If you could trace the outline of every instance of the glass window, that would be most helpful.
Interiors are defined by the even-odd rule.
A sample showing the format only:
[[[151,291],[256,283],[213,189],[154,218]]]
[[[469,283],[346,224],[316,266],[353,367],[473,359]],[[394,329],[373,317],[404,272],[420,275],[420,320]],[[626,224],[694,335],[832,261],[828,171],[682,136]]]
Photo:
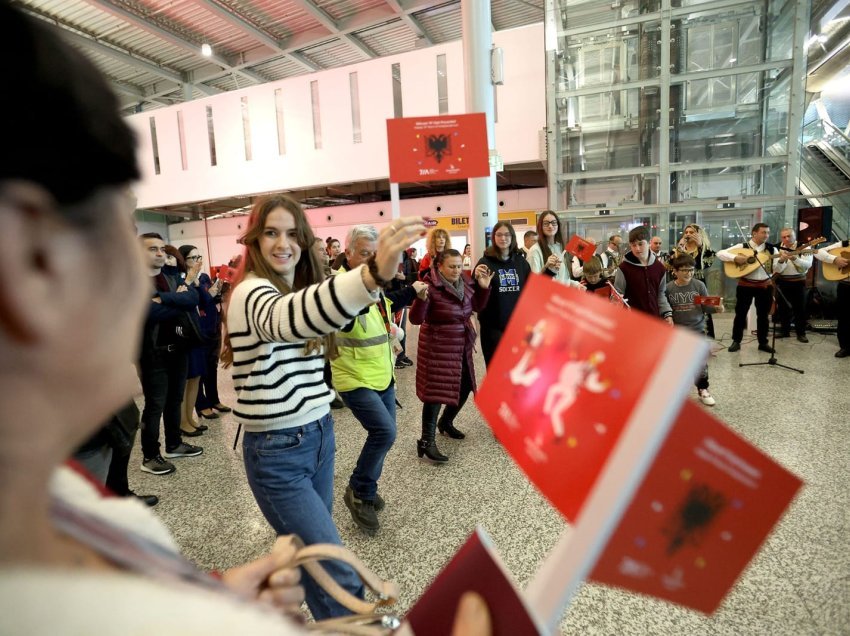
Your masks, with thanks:
[[[403,105],[401,79],[400,65],[398,62],[391,65],[393,101],[394,117],[399,118],[403,117]]]
[[[212,106],[206,106],[206,113],[208,133],[208,139],[210,155],[210,166],[217,166],[217,161],[216,146],[214,128]]]
[[[448,106],[447,69],[446,58],[446,54],[439,54],[437,57],[437,77],[438,99],[438,114],[445,114],[449,113]]]
[[[155,118],[150,116],[149,121],[151,136],[152,148],[154,164],[155,174],[159,175],[161,172],[159,152]]]
[[[312,116],[314,139],[314,149],[322,149],[322,139],[320,114],[319,95],[318,80],[310,81],[311,93]]]
[[[358,77],[356,72],[349,73],[350,95],[351,107],[352,127],[353,143],[361,143],[362,139],[360,113],[359,94]]]
[[[283,100],[282,89],[275,89],[274,94],[276,115],[277,135],[279,155],[285,155],[285,132],[284,123]]]

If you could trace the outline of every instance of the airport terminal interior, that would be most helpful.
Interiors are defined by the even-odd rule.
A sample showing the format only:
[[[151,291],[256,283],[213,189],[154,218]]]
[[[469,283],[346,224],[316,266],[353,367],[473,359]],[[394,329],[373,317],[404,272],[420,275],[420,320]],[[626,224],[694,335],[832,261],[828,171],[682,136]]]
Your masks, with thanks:
[[[400,216],[432,216],[458,250],[470,242],[481,255],[497,217],[510,223],[521,241],[543,210],[555,210],[567,238],[576,233],[605,249],[609,237],[620,236],[625,254],[629,230],[642,226],[670,252],[690,224],[699,224],[716,252],[743,241],[755,223],[765,223],[776,243],[783,227],[795,228],[800,244],[817,237],[820,247],[850,238],[850,0],[490,0],[490,24],[470,23],[497,47],[486,92],[495,139],[490,155],[494,209],[482,218],[466,181],[398,183]],[[157,232],[172,246],[194,245],[208,267],[223,266],[243,249],[238,242],[252,205],[262,195],[281,192],[301,202],[317,237],[341,240],[357,223],[384,227],[395,216],[387,165],[386,119],[467,113],[464,90],[466,76],[464,6],[479,2],[408,0],[18,0],[13,4],[46,23],[92,59],[108,78],[138,139],[143,178],[135,187],[138,232]],[[803,480],[804,486],[715,614],[708,616],[662,601],[589,582],[582,585],[559,625],[569,635],[850,635],[850,357],[838,358],[836,284],[816,265],[806,277],[806,343],[792,337],[776,340],[776,360],[803,373],[773,365],[739,367],[772,357],[757,348],[754,319],[748,323],[739,352],[730,352],[736,285],[717,259],[704,275],[709,294],[722,297],[727,311],[715,317],[709,365],[714,406],[705,406],[692,386],[689,397]],[[448,462],[436,466],[415,456],[423,409],[415,388],[419,327],[407,324],[407,354],[415,366],[396,369],[398,435],[378,484],[386,505],[374,536],[357,528],[342,498],[366,434],[348,408],[333,409],[336,443],[333,517],[343,542],[380,576],[394,580],[401,590],[397,613],[406,613],[478,524],[486,530],[518,587],[523,588],[570,525],[524,476],[469,399],[455,423],[466,439],[436,439]],[[193,443],[203,447],[203,456],[178,458],[173,475],[145,474],[138,442],[128,469],[131,489],[160,497],[153,511],[168,527],[185,555],[204,569],[220,570],[266,554],[276,537],[248,488],[234,413],[221,413]],[[232,407],[238,400],[229,369],[218,369],[221,402]],[[486,375],[480,350],[474,360],[479,383]],[[617,363],[631,364],[630,351],[621,351]],[[420,258],[426,251],[425,240],[414,245]],[[141,387],[135,401],[144,409]]]

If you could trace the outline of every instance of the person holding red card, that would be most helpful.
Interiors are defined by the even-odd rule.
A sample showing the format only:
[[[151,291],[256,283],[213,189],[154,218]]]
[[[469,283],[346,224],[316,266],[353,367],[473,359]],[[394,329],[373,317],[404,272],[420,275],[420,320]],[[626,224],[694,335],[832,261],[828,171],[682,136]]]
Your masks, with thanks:
[[[473,354],[477,334],[471,322],[472,311],[479,312],[488,302],[493,272],[485,265],[479,263],[473,271],[474,281],[462,275],[462,256],[457,250],[447,249],[440,253],[426,280],[429,285],[427,299],[415,298],[408,317],[412,324],[421,325],[419,340],[416,384],[417,396],[423,402],[422,423],[422,437],[417,443],[417,455],[435,462],[445,462],[449,459],[438,450],[435,440],[436,430],[454,439],[462,439],[466,436],[453,426],[454,420],[470,394],[476,390]],[[445,408],[438,424],[439,411],[444,404]]]
[[[725,310],[722,303],[716,306],[698,302],[702,298],[707,297],[707,290],[705,285],[702,281],[695,279],[695,260],[688,254],[680,253],[671,259],[669,263],[674,275],[672,283],[666,287],[666,296],[672,310],[672,319],[674,324],[688,328],[702,334],[705,327],[705,317],[714,313],[721,313]],[[695,382],[701,402],[709,407],[715,405],[716,401],[709,391],[708,365],[705,364]]]
[[[530,248],[527,258],[532,272],[544,274],[565,285],[581,288],[578,282],[572,279],[570,268],[572,257],[564,252],[562,233],[560,221],[555,213],[547,210],[540,215],[537,222],[537,243]]]

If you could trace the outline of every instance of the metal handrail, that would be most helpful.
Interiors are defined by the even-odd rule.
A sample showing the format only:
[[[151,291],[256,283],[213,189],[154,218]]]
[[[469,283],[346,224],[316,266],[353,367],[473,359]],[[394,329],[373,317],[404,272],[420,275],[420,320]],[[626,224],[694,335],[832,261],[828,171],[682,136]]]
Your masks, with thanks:
[[[823,120],[819,120],[824,124],[840,135],[844,140],[846,142],[850,145],[850,138],[841,130],[829,121]]]

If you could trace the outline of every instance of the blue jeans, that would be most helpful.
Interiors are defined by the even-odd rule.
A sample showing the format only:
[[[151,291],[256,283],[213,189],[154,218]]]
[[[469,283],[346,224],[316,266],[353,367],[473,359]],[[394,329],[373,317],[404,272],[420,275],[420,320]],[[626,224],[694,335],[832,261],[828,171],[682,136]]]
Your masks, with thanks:
[[[331,515],[332,505],[335,442],[332,418],[329,414],[305,426],[258,433],[246,432],[243,442],[243,455],[248,482],[258,505],[267,520],[279,535],[296,534],[307,544],[326,543],[342,545]],[[318,585],[302,568],[302,577],[307,603],[316,620],[348,615],[350,611],[338,603]],[[331,576],[346,590],[361,598],[364,594],[363,586],[358,576],[348,565],[334,561],[324,561],[323,565]]]
[[[387,389],[380,391],[364,388],[339,393],[342,399],[367,432],[367,437],[349,482],[350,487],[359,499],[374,500],[377,490],[377,482],[381,475],[385,458],[396,438],[396,418],[395,387],[391,384]]]

